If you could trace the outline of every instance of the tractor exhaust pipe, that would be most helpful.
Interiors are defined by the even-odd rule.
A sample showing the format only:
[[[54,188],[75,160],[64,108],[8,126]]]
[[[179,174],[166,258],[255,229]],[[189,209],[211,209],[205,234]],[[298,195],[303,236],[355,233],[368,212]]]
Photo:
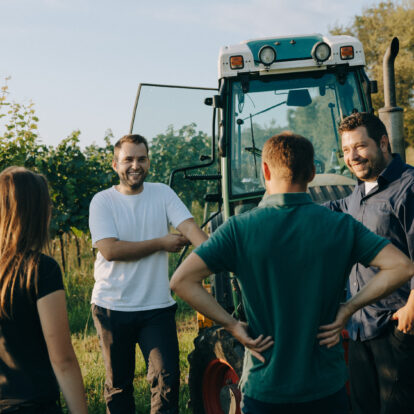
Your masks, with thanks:
[[[383,123],[385,124],[390,140],[392,151],[400,154],[405,163],[405,146],[403,134],[403,108],[396,106],[395,76],[394,67],[394,63],[399,51],[399,41],[397,37],[394,36],[384,55],[383,62],[384,101],[384,107],[379,110],[379,116]]]

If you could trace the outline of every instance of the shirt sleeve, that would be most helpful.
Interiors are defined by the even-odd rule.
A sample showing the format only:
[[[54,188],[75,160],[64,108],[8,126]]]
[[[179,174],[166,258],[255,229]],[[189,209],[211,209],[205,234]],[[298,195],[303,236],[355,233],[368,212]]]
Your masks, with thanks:
[[[170,224],[176,228],[179,224],[188,219],[193,217],[189,210],[173,190],[168,186],[164,184],[164,188],[166,193],[166,205],[167,217]]]
[[[119,236],[111,209],[109,204],[105,198],[101,194],[97,193],[93,198],[90,205],[89,212],[89,226],[91,234],[92,242],[92,246],[96,248],[96,242],[103,239],[108,238],[119,238]]]
[[[388,240],[375,234],[369,230],[362,224],[350,216],[349,215],[349,219],[353,220],[355,228],[355,234],[353,254],[355,264],[357,261],[367,267],[370,263],[384,247],[390,243]]]
[[[38,270],[37,285],[37,293],[36,298],[37,300],[55,291],[64,289],[64,287],[61,270],[57,262],[53,258],[46,256],[41,256]]]
[[[194,250],[194,251],[205,263],[210,270],[214,273],[218,273],[222,271],[236,272],[236,263],[235,259],[236,253],[236,241],[232,218],[219,227],[211,236],[210,238]]]
[[[321,204],[323,205],[323,206],[328,208],[333,211],[340,212],[347,212],[348,210],[348,201],[350,197],[351,196],[347,196],[347,197],[342,199],[330,201]]]
[[[405,194],[405,196],[399,208],[399,220],[404,230],[406,237],[408,253],[409,257],[414,261],[414,186],[411,186]],[[414,289],[414,276],[411,280],[411,289]]]

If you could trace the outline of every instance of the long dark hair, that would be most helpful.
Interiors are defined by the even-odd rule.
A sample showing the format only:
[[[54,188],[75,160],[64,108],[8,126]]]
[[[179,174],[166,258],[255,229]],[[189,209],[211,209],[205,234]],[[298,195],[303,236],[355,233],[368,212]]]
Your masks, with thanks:
[[[15,290],[26,291],[30,299],[30,290],[33,282],[37,277],[38,264],[41,251],[45,248],[49,240],[48,230],[51,212],[51,205],[47,182],[45,177],[21,167],[9,167],[0,173],[0,318],[10,318],[13,312],[13,298]]]

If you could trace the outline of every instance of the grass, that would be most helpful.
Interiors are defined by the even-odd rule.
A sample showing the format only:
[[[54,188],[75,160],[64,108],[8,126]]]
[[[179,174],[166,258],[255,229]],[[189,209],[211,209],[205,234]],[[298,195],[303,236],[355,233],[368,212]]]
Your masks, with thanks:
[[[65,237],[66,270],[64,277],[66,292],[68,313],[73,345],[82,371],[86,391],[88,406],[90,414],[105,414],[105,403],[103,398],[105,375],[105,371],[98,339],[96,333],[91,316],[90,305],[91,292],[94,284],[93,271],[94,253],[91,248],[90,240],[86,236],[79,239],[81,255],[81,262],[78,266],[76,247],[73,238]],[[197,333],[197,324],[195,312],[189,306],[177,298],[178,307],[177,314],[177,327],[180,350],[180,368],[181,372],[180,387],[180,414],[190,414],[187,404],[189,397],[187,381],[189,367],[187,357],[193,347],[193,341]],[[136,368],[134,384],[134,395],[137,413],[148,413],[150,409],[150,393],[149,386],[146,380],[146,373],[145,362],[139,349],[137,346],[136,361]],[[51,252],[57,261],[61,264],[59,243],[54,243]],[[170,270],[173,270],[178,259],[178,255],[172,255],[170,259]],[[68,412],[64,406],[64,413]]]

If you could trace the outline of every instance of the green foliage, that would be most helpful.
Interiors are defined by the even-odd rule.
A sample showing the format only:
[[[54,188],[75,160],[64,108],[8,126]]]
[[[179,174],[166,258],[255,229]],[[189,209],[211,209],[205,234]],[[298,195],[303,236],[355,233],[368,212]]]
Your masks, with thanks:
[[[347,34],[355,36],[362,42],[365,52],[368,72],[371,78],[378,80],[379,90],[378,94],[373,96],[373,105],[377,110],[384,106],[382,62],[384,54],[393,37],[399,37],[400,50],[395,62],[395,68],[397,103],[400,107],[404,108],[404,131],[406,142],[410,145],[414,145],[414,66],[414,0],[382,2],[373,7],[365,9],[361,15],[355,17],[351,25],[344,27],[336,27],[331,30],[331,34]]]
[[[192,123],[175,131],[172,126],[168,127],[166,133],[157,135],[151,142],[150,153],[151,166],[149,176],[149,181],[168,183],[170,175],[173,169],[193,165],[201,164],[200,159],[200,155],[210,155],[211,151],[211,141],[207,134],[201,131],[196,131],[196,124]],[[184,179],[181,172],[176,177],[174,183],[174,189],[189,209],[193,203],[202,204],[204,195],[207,191],[209,181],[192,181]],[[216,166],[211,167],[189,172],[189,174],[202,174],[213,173],[218,170]]]
[[[34,165],[35,160],[38,156],[39,149],[36,142],[37,136],[37,126],[38,118],[36,117],[33,102],[26,105],[7,101],[9,92],[7,82],[11,78],[6,78],[5,85],[0,88],[0,118],[4,126],[4,132],[0,137],[0,170],[12,165],[22,165],[32,169]]]
[[[80,131],[74,131],[69,137],[61,141],[59,146],[44,148],[43,156],[36,159],[36,166],[39,171],[46,175],[50,185],[53,205],[53,216],[51,226],[52,234],[58,235],[71,232],[73,228],[88,233],[88,226],[89,204],[94,194],[116,182],[117,177],[111,168],[110,157],[113,149],[107,135],[105,139],[106,147],[99,147],[94,144],[82,151],[79,145],[79,139]]]

